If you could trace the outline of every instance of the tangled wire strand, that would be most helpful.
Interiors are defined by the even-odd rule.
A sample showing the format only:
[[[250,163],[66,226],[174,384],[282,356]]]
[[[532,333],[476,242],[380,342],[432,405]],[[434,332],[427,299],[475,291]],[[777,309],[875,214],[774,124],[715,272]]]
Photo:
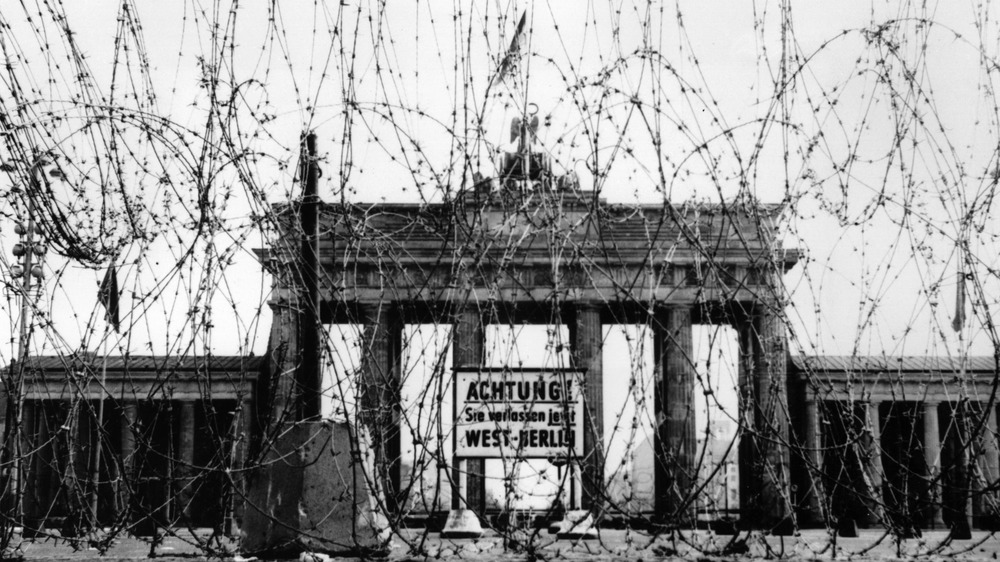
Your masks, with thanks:
[[[3,307],[10,346],[0,351],[4,389],[0,548],[10,553],[24,541],[79,540],[106,550],[122,535],[146,536],[153,553],[165,536],[181,537],[209,556],[235,553],[247,510],[255,509],[249,483],[275,465],[274,451],[292,423],[315,415],[349,425],[354,442],[372,442],[365,477],[398,540],[419,553],[456,505],[472,506],[508,548],[536,552],[555,540],[535,527],[584,508],[652,553],[773,551],[774,542],[722,538],[747,511],[754,482],[776,483],[772,506],[794,527],[830,529],[820,543],[794,538],[796,552],[830,552],[859,526],[885,530],[857,552],[893,542],[898,553],[934,554],[945,545],[900,546],[929,526],[960,536],[968,525],[992,532],[1000,523],[996,388],[1000,355],[994,317],[998,291],[997,227],[991,215],[1000,169],[996,7],[988,2],[947,11],[911,1],[872,4],[866,12],[755,1],[726,13],[662,2],[593,3],[572,10],[549,1],[394,5],[369,1],[251,6],[221,0],[152,8],[126,0],[87,8],[51,0],[12,7],[0,15],[0,170]],[[462,369],[472,366],[512,385],[518,372],[601,372],[600,389],[581,379],[578,463],[504,447],[490,460],[459,458]],[[296,369],[301,330],[285,338],[305,306],[295,290],[315,284],[323,304],[311,328],[322,362],[320,412],[302,413]],[[319,168],[319,270],[301,262],[303,190],[312,161]],[[599,293],[596,335],[568,294]],[[318,138],[317,155],[302,153],[302,134]],[[691,396],[667,395],[673,372]],[[752,377],[772,360],[788,367]],[[660,309],[688,298],[687,313]],[[665,428],[682,417],[683,439]],[[757,530],[778,535],[779,520]]]

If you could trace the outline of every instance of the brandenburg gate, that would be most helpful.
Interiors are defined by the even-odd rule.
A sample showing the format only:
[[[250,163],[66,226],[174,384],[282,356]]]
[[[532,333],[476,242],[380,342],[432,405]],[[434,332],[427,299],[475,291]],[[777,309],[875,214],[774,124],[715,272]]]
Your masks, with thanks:
[[[443,202],[423,204],[317,204],[316,223],[298,218],[303,205],[288,205],[283,216],[281,244],[261,252],[262,261],[275,275],[271,342],[273,418],[293,419],[287,398],[312,383],[295,379],[301,341],[328,324],[364,324],[359,381],[359,418],[369,434],[376,464],[373,486],[382,493],[389,518],[405,499],[400,479],[402,332],[405,324],[450,324],[455,371],[484,371],[484,331],[489,324],[540,324],[569,326],[572,368],[582,374],[583,447],[570,461],[581,470],[583,509],[599,516],[605,512],[605,443],[602,389],[606,375],[628,384],[628,372],[604,372],[602,326],[612,324],[645,324],[653,328],[655,352],[655,511],[658,524],[674,527],[692,525],[698,455],[694,405],[696,384],[692,324],[731,324],[739,339],[740,492],[741,518],[745,526],[776,531],[791,528],[796,499],[792,496],[787,398],[787,345],[783,319],[784,294],[782,275],[797,262],[798,252],[784,249],[775,234],[779,207],[745,200],[724,204],[613,205],[592,191],[582,190],[574,174],[557,175],[545,154],[524,148],[502,156],[498,178],[475,176],[474,183]],[[452,464],[452,511],[470,510],[482,519],[485,509],[485,460],[457,458]],[[298,318],[308,299],[300,288],[314,275],[318,318],[302,323]],[[318,233],[315,270],[295,265],[310,232]],[[515,123],[511,130],[528,134],[528,127]]]

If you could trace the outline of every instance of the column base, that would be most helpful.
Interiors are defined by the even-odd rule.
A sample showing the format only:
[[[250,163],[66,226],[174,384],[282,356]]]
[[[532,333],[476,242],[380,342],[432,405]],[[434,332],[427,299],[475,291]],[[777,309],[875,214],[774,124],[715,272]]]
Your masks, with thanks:
[[[855,538],[859,536],[859,531],[857,521],[852,517],[844,517],[838,521],[837,528],[837,534],[839,537],[850,538]]]
[[[23,525],[22,534],[22,538],[29,538],[33,539],[45,536],[45,524],[46,520],[43,518],[25,518]]]
[[[444,539],[474,539],[482,537],[485,533],[482,527],[478,517],[474,511],[469,509],[453,509],[449,513],[444,526],[440,533],[440,537]]]
[[[823,529],[827,528],[828,524],[822,514],[810,512],[806,512],[799,517],[798,522],[801,529]]]
[[[949,536],[953,540],[970,540],[972,537],[971,528],[968,517],[961,517],[954,521],[953,521]]]
[[[388,553],[390,532],[387,520],[378,508],[380,504],[369,490],[363,469],[369,474],[373,473],[365,439],[358,437],[361,463],[353,459],[349,426],[326,422],[307,422],[290,425],[282,432],[249,482],[242,534],[241,553],[263,557],[293,558],[305,553],[370,556]]]
[[[790,517],[785,517],[779,520],[770,519],[766,520],[741,518],[739,522],[739,529],[747,531],[762,531],[775,536],[791,536],[795,534],[796,530],[795,525]]]
[[[597,539],[597,534],[596,523],[592,513],[585,510],[575,510],[571,511],[567,511],[562,521],[558,523],[558,529],[556,533],[556,538],[562,540],[582,540]]]
[[[657,515],[652,516],[650,520],[650,528],[658,533],[666,533],[666,532],[696,528],[696,523],[694,518],[686,513],[684,517],[677,517],[666,515],[661,516]]]
[[[1000,514],[994,513],[990,513],[981,517],[979,524],[979,528],[986,531],[993,532],[1000,532]]]
[[[866,512],[864,517],[860,523],[866,528],[871,529],[878,529],[884,527],[883,517],[880,512],[881,508],[877,505],[867,506]]]
[[[946,530],[948,528],[943,519],[942,510],[940,506],[933,508],[934,510],[930,516],[925,519],[924,530]]]

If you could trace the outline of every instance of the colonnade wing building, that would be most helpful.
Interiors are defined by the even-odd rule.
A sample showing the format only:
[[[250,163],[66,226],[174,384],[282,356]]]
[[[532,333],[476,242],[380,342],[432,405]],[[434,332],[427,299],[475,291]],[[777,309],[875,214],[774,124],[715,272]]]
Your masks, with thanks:
[[[616,206],[579,187],[572,177],[553,178],[542,164],[532,179],[513,171],[507,178],[482,180],[450,201],[436,204],[322,205],[319,214],[320,323],[364,324],[364,339],[358,385],[362,418],[371,428],[377,455],[385,469],[380,478],[391,510],[408,495],[399,478],[400,435],[401,335],[404,324],[453,325],[454,368],[475,370],[484,366],[484,327],[490,324],[568,324],[573,368],[585,373],[584,453],[573,461],[581,467],[583,509],[605,510],[603,385],[606,376],[629,385],[629,370],[604,371],[602,326],[610,324],[648,324],[654,332],[656,388],[653,410],[655,418],[655,512],[667,522],[691,523],[698,455],[694,405],[696,383],[691,324],[732,324],[739,335],[742,439],[739,452],[741,504],[745,520],[766,528],[791,520],[798,499],[792,496],[787,397],[787,346],[783,324],[783,273],[797,262],[798,253],[784,249],[775,236],[776,206],[752,204]],[[272,340],[284,350],[295,350],[302,331],[317,328],[297,325],[302,277],[313,274],[298,267],[302,236],[294,206],[286,209],[284,243],[260,254],[274,275]],[[485,506],[482,458],[457,459],[468,478],[463,490],[456,490],[451,501],[483,514]],[[275,388],[275,416],[288,415],[285,406],[295,402],[296,385]],[[293,353],[281,353],[271,372],[294,372],[299,357]]]
[[[23,380],[19,414],[7,416],[3,436],[8,439],[4,475],[12,478],[0,500],[4,513],[13,519],[20,509],[26,534],[61,529],[64,534],[88,528],[119,525],[139,533],[152,533],[156,527],[181,526],[232,528],[241,510],[243,464],[252,439],[255,390],[261,368],[267,366],[261,357],[225,356],[96,356],[92,354],[30,356],[22,367],[15,362],[5,369],[4,381]],[[4,388],[3,399],[11,397]]]
[[[95,481],[98,488],[97,516],[103,525],[124,524],[134,531],[157,526],[232,526],[240,516],[245,458],[260,448],[262,436],[253,414],[268,392],[257,387],[257,378],[269,372],[263,357],[109,357],[103,386],[100,382],[103,357],[33,357],[26,367],[22,420],[25,467],[23,507],[26,525],[41,529],[64,528],[65,519],[89,501]],[[789,356],[788,386],[791,424],[791,488],[784,490],[794,500],[799,527],[822,526],[849,519],[868,527],[944,529],[966,518],[979,527],[996,528],[1000,453],[997,445],[996,358]],[[591,489],[588,499],[614,517],[614,506]],[[655,476],[669,479],[672,460],[656,459],[664,464]],[[98,424],[101,399],[105,401],[103,422]],[[470,328],[481,317],[478,313],[465,325]],[[92,456],[99,441],[103,457]],[[670,502],[672,496],[661,494],[659,502]],[[752,452],[739,455],[741,466]],[[669,438],[658,434],[657,447]],[[15,509],[5,497],[8,514]]]
[[[917,528],[965,530],[971,525],[992,529],[998,528],[998,488],[1000,473],[997,433],[997,386],[998,360],[995,356],[937,357],[793,356],[790,391],[799,405],[793,409],[796,427],[801,428],[802,453],[799,459],[801,479],[800,484],[810,490],[805,503],[813,517],[825,514],[834,520],[850,520],[863,524],[909,530]]]

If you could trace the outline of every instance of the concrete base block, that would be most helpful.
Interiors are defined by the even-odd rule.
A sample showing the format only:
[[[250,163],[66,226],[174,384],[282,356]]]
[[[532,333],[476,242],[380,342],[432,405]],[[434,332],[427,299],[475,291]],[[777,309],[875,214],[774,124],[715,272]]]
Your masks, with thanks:
[[[838,536],[848,538],[856,538],[859,534],[858,526],[855,520],[850,517],[846,517],[839,520],[837,530]]]
[[[365,474],[375,474],[368,462],[361,462],[372,457],[363,437],[351,442],[348,425],[328,422],[303,422],[287,426],[268,451],[262,465],[250,476],[242,532],[241,552],[245,555],[293,558],[305,553],[344,555],[369,555],[387,552],[390,535],[388,524],[366,482]]]
[[[971,540],[972,536],[971,529],[969,522],[969,518],[966,516],[957,517],[952,523],[949,536],[953,540]]]
[[[332,562],[333,558],[328,554],[309,552],[302,552],[298,557],[299,562]]]
[[[597,539],[597,531],[594,517],[589,511],[583,510],[575,510],[566,512],[563,521],[559,524],[559,528],[556,534],[557,539],[575,540],[586,539]]]
[[[460,539],[479,538],[483,536],[484,532],[478,517],[474,511],[469,509],[454,509],[449,512],[447,520],[440,534],[440,538],[453,539]]]

